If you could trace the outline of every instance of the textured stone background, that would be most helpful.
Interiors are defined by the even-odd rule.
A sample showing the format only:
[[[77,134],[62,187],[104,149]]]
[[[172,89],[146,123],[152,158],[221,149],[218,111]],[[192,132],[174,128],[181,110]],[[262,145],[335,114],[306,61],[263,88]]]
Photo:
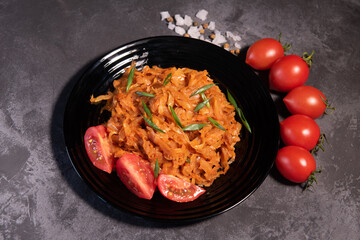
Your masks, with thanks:
[[[360,133],[360,27],[360,2],[355,0],[269,1],[208,0],[197,3],[181,1],[104,1],[38,0],[34,1],[18,0],[1,0],[0,5],[0,228],[0,239],[212,239],[360,239],[360,163],[359,159]],[[318,178],[319,182],[315,190],[302,193],[300,187],[284,182],[275,169],[256,192],[242,204],[229,212],[207,220],[189,225],[174,225],[155,223],[132,216],[115,209],[100,200],[82,181],[75,173],[65,151],[62,133],[62,118],[67,98],[72,87],[89,62],[124,43],[145,37],[161,35],[174,35],[160,19],[160,11],[167,10],[174,14],[187,14],[193,17],[202,7],[209,11],[208,19],[215,21],[219,30],[240,33],[244,47],[263,37],[275,37],[282,31],[284,42],[291,42],[294,48],[290,53],[301,54],[305,51],[316,50],[314,61],[307,84],[320,88],[337,109],[333,114],[316,120],[331,144],[326,145],[326,152],[320,152],[316,159],[323,172]]]

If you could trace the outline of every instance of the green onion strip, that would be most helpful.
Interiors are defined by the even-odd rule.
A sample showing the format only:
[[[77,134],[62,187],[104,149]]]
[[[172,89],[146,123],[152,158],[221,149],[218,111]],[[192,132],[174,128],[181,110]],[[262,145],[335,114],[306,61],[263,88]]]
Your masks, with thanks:
[[[194,131],[202,129],[205,126],[210,124],[208,123],[202,123],[198,124],[192,124],[187,126],[183,128],[183,131]]]
[[[144,116],[143,115],[143,119],[147,122],[147,124],[155,130],[162,133],[165,133],[165,131],[161,129],[154,123],[149,119]]]
[[[210,117],[208,117],[208,120],[216,127],[224,131],[226,131],[226,129],[222,126],[215,120]]]
[[[190,97],[194,96],[195,95],[200,94],[204,92],[213,86],[217,84],[208,84],[210,85],[206,85],[200,88],[190,95]]]
[[[165,79],[163,83],[163,86],[167,85],[171,80],[172,76],[172,73],[169,73]]]
[[[196,112],[200,110],[202,108],[207,104],[208,104],[211,99],[212,98],[210,98],[206,100],[197,105],[194,111]]]
[[[133,81],[133,79],[135,71],[135,66],[133,66],[130,71],[128,78],[126,90],[126,94],[127,93]]]
[[[143,92],[139,91],[136,91],[135,93],[140,96],[153,97],[154,97],[156,96],[150,93]]]
[[[239,116],[241,121],[247,130],[251,133],[251,129],[249,123],[247,121],[243,112],[238,106],[235,100],[228,90],[227,91],[227,95],[228,99],[233,106],[234,106],[237,113],[238,113],[238,117]]]
[[[180,120],[176,114],[172,106],[170,104],[169,106],[170,110],[174,119],[176,124],[181,128],[183,128],[183,125],[182,125]]]
[[[148,116],[151,120],[152,121],[153,121],[151,111],[150,110],[145,103],[144,103],[141,99],[144,110]]]

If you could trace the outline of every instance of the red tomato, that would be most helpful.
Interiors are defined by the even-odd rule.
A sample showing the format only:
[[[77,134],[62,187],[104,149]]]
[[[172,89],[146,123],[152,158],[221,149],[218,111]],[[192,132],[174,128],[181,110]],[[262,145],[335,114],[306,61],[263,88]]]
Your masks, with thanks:
[[[180,202],[187,202],[192,201],[196,199],[205,192],[205,190],[197,186],[186,181],[171,175],[164,174],[160,174],[158,177],[157,184],[160,191],[162,195],[169,199],[173,201]]]
[[[124,154],[121,158],[117,160],[116,165],[117,174],[125,186],[133,193],[137,196],[141,198],[147,199],[151,199],[154,193],[156,185],[155,184],[155,178],[154,173],[151,167],[149,162],[134,154]]]
[[[265,70],[269,69],[276,60],[284,56],[284,52],[283,47],[280,42],[274,39],[270,38],[265,38],[255,42],[253,45],[251,45],[247,52],[246,59],[246,63],[252,67],[257,70]]]
[[[311,118],[307,116],[303,115],[293,115],[280,122],[280,134],[283,141],[285,145],[293,145],[302,147],[310,151],[312,149],[316,146],[320,136],[320,129],[316,122]]]
[[[309,75],[309,68],[306,62],[300,57],[296,55],[287,55],[277,60],[272,66],[270,70],[269,77],[269,83],[270,89],[281,92],[287,92],[294,88],[302,85],[306,82]]]
[[[286,106],[290,113],[295,114],[301,114],[306,115],[314,119],[320,117],[325,111],[327,106],[325,103],[326,99],[323,93],[319,90],[314,87],[305,85],[301,86],[295,88],[288,93],[283,100]]]
[[[88,128],[84,135],[84,139],[85,147],[87,154],[94,166],[106,172],[111,173],[114,166],[114,159],[111,153],[110,149],[110,145],[106,136],[107,135],[106,128],[102,125],[98,125],[100,126],[95,126]]]
[[[316,162],[313,156],[306,149],[296,146],[287,146],[282,148],[278,151],[277,156],[275,162],[277,168],[281,174],[283,176],[287,179],[293,182],[298,183],[302,183],[308,180],[309,176],[315,171],[316,167]]]

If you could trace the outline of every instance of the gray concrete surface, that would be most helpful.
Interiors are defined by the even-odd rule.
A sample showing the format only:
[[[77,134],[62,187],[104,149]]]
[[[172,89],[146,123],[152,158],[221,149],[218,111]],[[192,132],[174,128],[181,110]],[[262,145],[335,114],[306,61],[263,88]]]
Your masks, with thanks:
[[[0,4],[0,226],[0,239],[220,239],[360,239],[360,163],[359,159],[360,135],[360,59],[360,2],[355,0],[263,1],[210,0],[193,2],[187,1],[88,1],[54,0],[50,1],[2,0]],[[76,80],[89,62],[120,45],[139,38],[161,35],[175,35],[160,19],[160,11],[167,10],[171,13],[194,16],[196,12],[203,8],[209,11],[208,20],[215,21],[219,30],[236,32],[242,37],[241,44],[244,47],[263,37],[275,37],[282,31],[284,42],[291,42],[294,48],[290,53],[301,54],[305,51],[316,50],[314,61],[307,84],[318,87],[337,109],[332,115],[325,116],[317,120],[322,132],[326,134],[329,142],[325,152],[320,152],[316,159],[323,172],[318,178],[319,183],[313,191],[302,192],[299,186],[285,183],[275,169],[256,192],[242,204],[228,212],[207,220],[187,225],[156,223],[126,214],[102,202],[79,178],[72,167],[65,151],[62,135],[62,117],[68,95]],[[274,94],[274,99],[280,98]]]

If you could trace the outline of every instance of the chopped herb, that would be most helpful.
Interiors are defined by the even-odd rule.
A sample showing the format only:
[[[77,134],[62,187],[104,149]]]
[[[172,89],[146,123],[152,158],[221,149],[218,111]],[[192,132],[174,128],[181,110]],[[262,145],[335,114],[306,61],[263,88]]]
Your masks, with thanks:
[[[204,92],[203,92],[200,94],[204,102],[205,101],[207,100],[207,98]],[[210,104],[209,102],[205,105],[209,108],[210,108]]]
[[[209,103],[209,102],[211,98],[209,99],[208,99],[204,101],[197,105],[194,111],[196,112],[200,110],[202,108],[208,103]]]
[[[222,126],[215,120],[210,117],[208,117],[208,120],[216,127],[224,131],[226,131],[226,129]]]
[[[129,74],[127,84],[126,91],[127,93],[132,83],[135,71],[135,67],[134,65],[131,69]]]
[[[174,110],[170,104],[169,106],[170,110],[174,119],[176,124],[181,128],[183,128],[183,127],[180,120],[176,114]]]
[[[134,92],[138,95],[143,96],[150,97],[154,97],[156,96],[150,93],[143,92],[139,91]]]
[[[238,108],[237,104],[235,100],[228,90],[227,91],[227,95],[228,99],[232,105],[236,108]]]
[[[156,159],[154,171],[155,179],[158,177],[159,171],[159,166],[158,159]]]
[[[249,124],[246,119],[243,112],[240,108],[236,108],[236,110],[241,120],[241,121],[249,132],[250,133],[251,133],[251,129]]]
[[[235,107],[235,109],[239,116],[241,121],[248,131],[251,133],[251,129],[249,124],[246,119],[242,110],[238,107],[236,102],[235,100],[228,90],[227,91],[227,95],[228,99],[233,106]]]
[[[201,123],[199,124],[193,124],[189,125],[184,128],[183,127],[183,131],[193,131],[202,129],[205,126],[210,124],[208,123]]]
[[[190,158],[187,158],[186,161],[188,163],[190,163]]]
[[[142,100],[142,104],[144,109],[146,113],[149,117],[151,120],[152,121],[153,121],[151,111],[150,110],[144,102]]]
[[[191,98],[193,96],[204,92],[213,86],[217,84],[208,84],[210,85],[205,85],[205,86],[200,88],[190,95]]]
[[[172,73],[169,73],[165,79],[163,83],[163,86],[167,85],[171,80],[172,76]]]
[[[161,133],[165,133],[166,132],[160,129],[160,128],[155,125],[155,123],[154,123],[149,119],[144,116],[143,115],[143,119],[147,122],[147,124],[155,130],[161,132]]]

